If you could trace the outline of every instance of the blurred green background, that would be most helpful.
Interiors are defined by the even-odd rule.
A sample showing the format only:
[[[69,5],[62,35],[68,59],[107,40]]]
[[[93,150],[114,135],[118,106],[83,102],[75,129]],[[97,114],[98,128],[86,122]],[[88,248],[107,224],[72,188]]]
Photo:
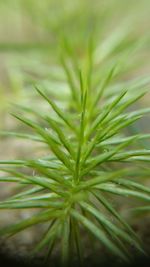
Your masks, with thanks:
[[[128,80],[133,80],[129,86],[136,88],[139,78],[142,87],[149,88],[150,82],[149,74],[150,72],[150,52],[149,54],[150,42],[149,26],[150,0],[74,0],[0,0],[0,130],[6,130],[21,131],[23,126],[10,116],[10,112],[13,108],[11,103],[38,107],[42,110],[46,109],[35,91],[33,86],[37,83],[44,86],[52,96],[57,96],[61,105],[66,105],[68,90],[68,83],[65,74],[61,65],[61,56],[68,59],[72,55],[79,66],[84,66],[87,54],[89,41],[92,35],[94,42],[94,50],[95,78],[98,84],[109,65],[114,65],[114,62],[119,61],[120,67],[115,82],[115,87],[110,87],[110,93],[112,88],[118,90],[119,86],[128,87]],[[36,150],[36,155],[39,153],[38,148],[25,141],[1,136],[0,139],[0,159],[15,158],[21,158],[29,154],[29,150]],[[149,132],[150,128],[150,120],[146,117],[127,130],[131,133]],[[139,107],[145,107],[149,106],[150,98],[150,94],[147,94],[142,100],[138,102]],[[150,148],[150,144],[149,140],[143,140],[142,147]],[[35,233],[30,234],[20,238],[30,239],[26,243],[32,242],[32,237]],[[3,195],[7,195],[12,188],[4,186]],[[4,224],[8,217],[7,212],[2,219]]]
[[[112,57],[117,58],[124,53],[124,58],[121,63],[123,66],[123,73],[119,74],[118,83],[130,79],[135,79],[141,76],[148,77],[150,68],[149,61],[149,48],[150,44],[149,25],[150,0],[128,0],[124,1],[114,0],[92,0],[78,0],[74,1],[66,0],[45,0],[41,1],[33,0],[0,0],[0,100],[0,128],[4,130],[14,129],[19,127],[9,114],[11,108],[10,103],[20,104],[37,105],[40,101],[34,94],[33,86],[36,82],[44,84],[52,94],[59,95],[62,91],[64,96],[67,89],[66,78],[60,64],[61,52],[66,57],[63,40],[67,39],[77,61],[81,66],[86,56],[88,43],[91,36],[93,36],[96,62],[99,68],[96,75],[101,77]],[[135,132],[144,128],[146,132],[149,130],[147,121],[142,121],[131,130]],[[149,97],[146,96],[139,105],[147,106],[149,102]]]

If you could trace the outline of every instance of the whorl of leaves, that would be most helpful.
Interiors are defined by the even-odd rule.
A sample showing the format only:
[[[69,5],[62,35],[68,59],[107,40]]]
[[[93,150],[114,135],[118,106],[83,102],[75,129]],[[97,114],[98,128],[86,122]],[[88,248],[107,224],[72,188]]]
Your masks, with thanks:
[[[119,59],[112,55],[119,44],[116,40],[112,47],[108,44],[102,61],[102,55],[99,54],[100,48],[95,48],[90,44],[85,64],[82,72],[78,68],[78,64],[65,44],[66,53],[71,65],[69,65],[65,57],[61,57],[62,67],[66,76],[66,83],[70,89],[70,93],[66,101],[66,108],[62,109],[58,104],[40,84],[36,85],[36,91],[49,107],[46,112],[40,111],[40,105],[36,110],[31,107],[22,107],[23,113],[28,115],[18,115],[22,108],[18,107],[18,113],[14,115],[20,122],[31,128],[31,133],[1,132],[1,135],[8,135],[40,142],[49,151],[46,158],[33,158],[13,160],[0,160],[1,170],[7,174],[0,177],[0,181],[16,183],[23,186],[21,192],[0,203],[0,209],[22,209],[37,208],[37,213],[30,217],[1,229],[0,235],[11,236],[33,225],[47,222],[49,226],[34,250],[36,253],[46,247],[48,257],[59,240],[61,240],[61,262],[65,265],[69,263],[72,253],[77,254],[81,265],[83,261],[82,232],[84,228],[113,253],[124,260],[128,261],[130,257],[128,249],[131,245],[144,254],[141,243],[131,227],[112,204],[112,197],[118,195],[124,197],[134,197],[140,199],[143,207],[136,207],[136,210],[149,210],[150,194],[150,189],[142,184],[142,180],[148,178],[149,172],[150,150],[141,148],[138,141],[150,138],[150,134],[139,134],[128,136],[124,136],[124,128],[129,127],[139,119],[150,112],[150,108],[129,111],[129,107],[142,97],[146,93],[147,79],[141,79],[118,85],[115,79],[121,75],[122,71],[118,64]],[[110,57],[104,71],[99,67],[99,63]],[[126,54],[126,46],[119,57],[123,58]]]

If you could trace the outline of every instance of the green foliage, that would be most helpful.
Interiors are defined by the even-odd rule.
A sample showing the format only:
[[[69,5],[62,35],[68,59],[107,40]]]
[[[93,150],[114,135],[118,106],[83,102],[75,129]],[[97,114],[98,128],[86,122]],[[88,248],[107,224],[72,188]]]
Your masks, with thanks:
[[[10,132],[1,132],[1,135],[8,135],[27,139],[42,143],[49,155],[43,158],[30,158],[22,160],[0,160],[1,170],[7,174],[0,177],[0,181],[13,182],[22,185],[22,191],[6,200],[0,202],[0,209],[19,209],[34,208],[38,209],[37,213],[30,217],[1,229],[0,235],[11,236],[33,225],[47,222],[49,226],[41,240],[34,249],[34,254],[47,246],[48,258],[59,239],[61,242],[61,261],[63,265],[69,264],[72,253],[77,254],[81,265],[83,260],[82,245],[82,228],[84,228],[112,252],[125,261],[129,261],[129,246],[133,245],[140,252],[144,253],[141,242],[132,229],[111,203],[111,196],[134,197],[146,203],[142,208],[135,207],[135,210],[149,210],[150,189],[141,184],[141,179],[147,178],[150,170],[146,163],[150,161],[150,150],[138,147],[139,140],[149,138],[150,134],[138,134],[127,137],[123,135],[124,128],[130,125],[145,115],[150,112],[149,108],[132,111],[126,110],[147,92],[140,86],[142,80],[135,84],[132,80],[125,90],[121,87],[114,89],[110,87],[114,77],[116,65],[110,66],[98,83],[94,71],[95,65],[93,47],[88,53],[83,71],[79,71],[72,53],[70,59],[73,63],[73,67],[69,68],[64,58],[62,64],[70,89],[70,95],[67,99],[68,103],[64,109],[60,108],[57,102],[50,97],[43,89],[42,85],[37,85],[35,89],[48,106],[46,112],[41,112],[29,107],[18,107],[18,111],[15,117],[32,130],[29,134]],[[21,109],[26,115],[19,115]]]
[[[46,259],[48,259],[55,248],[60,246],[61,262],[64,266],[71,265],[71,255],[77,256],[80,264],[84,262],[83,237],[86,231],[97,240],[111,252],[127,262],[131,259],[130,246],[134,246],[140,253],[144,253],[142,244],[130,226],[112,203],[119,196],[127,199],[136,198],[140,203],[140,207],[132,201],[130,210],[133,214],[150,211],[150,189],[142,182],[148,179],[150,171],[148,164],[150,160],[150,150],[141,146],[141,141],[149,140],[150,134],[140,133],[130,135],[124,132],[130,127],[134,127],[136,121],[149,114],[150,108],[142,108],[133,111],[132,106],[147,93],[147,88],[150,80],[147,76],[127,81],[126,76],[136,70],[135,62],[132,57],[137,50],[145,43],[145,38],[135,38],[128,29],[130,24],[126,21],[116,29],[109,29],[107,22],[109,14],[113,14],[113,6],[115,6],[115,15],[118,1],[111,0],[101,8],[101,2],[95,6],[88,1],[77,1],[74,9],[67,0],[62,1],[62,7],[66,3],[67,8],[60,12],[61,8],[56,7],[55,1],[16,1],[16,5],[30,16],[38,27],[48,34],[42,42],[1,43],[0,51],[33,52],[43,53],[54,61],[54,66],[49,67],[27,60],[27,69],[35,72],[46,80],[37,83],[30,96],[30,102],[27,107],[20,102],[24,97],[19,90],[22,83],[22,76],[19,84],[18,76],[20,72],[14,72],[10,73],[12,84],[18,95],[18,101],[21,105],[14,105],[17,110],[13,116],[27,128],[29,132],[13,132],[1,131],[0,135],[24,139],[28,141],[33,141],[44,148],[48,156],[36,158],[29,155],[27,159],[1,160],[0,165],[1,175],[0,182],[11,182],[20,186],[21,191],[0,202],[0,209],[35,209],[31,217],[4,227],[0,231],[0,236],[10,237],[32,226],[39,224],[46,223],[45,232],[34,249],[33,253],[37,253],[45,248],[47,249]],[[58,45],[61,37],[60,65],[57,65]],[[27,77],[27,84],[33,84],[32,78]],[[88,21],[93,22],[93,26],[89,29]],[[31,101],[37,97],[41,101]],[[67,39],[71,35],[71,42]],[[53,10],[57,9],[57,15]],[[108,31],[108,37],[104,37]],[[45,76],[50,72],[49,77]]]

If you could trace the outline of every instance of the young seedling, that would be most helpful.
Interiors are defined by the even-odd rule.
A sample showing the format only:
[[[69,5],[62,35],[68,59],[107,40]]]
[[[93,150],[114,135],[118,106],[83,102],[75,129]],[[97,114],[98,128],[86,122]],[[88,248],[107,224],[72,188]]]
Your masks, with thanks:
[[[125,111],[146,93],[143,89],[136,90],[138,86],[133,90],[121,88],[113,91],[109,86],[115,73],[115,66],[111,66],[100,84],[94,88],[93,83],[97,84],[97,79],[94,80],[94,69],[92,61],[92,53],[90,49],[88,72],[75,70],[77,88],[72,81],[72,72],[63,58],[62,65],[67,76],[70,89],[70,103],[67,110],[62,110],[56,102],[38,85],[35,89],[44,101],[49,105],[50,109],[46,114],[28,107],[23,109],[24,113],[36,116],[42,123],[23,115],[14,115],[19,121],[32,129],[32,133],[26,134],[9,132],[10,135],[39,142],[46,146],[49,152],[46,158],[30,158],[22,160],[0,160],[1,170],[7,174],[0,177],[0,181],[13,182],[22,185],[22,191],[7,199],[0,202],[0,209],[37,209],[37,213],[30,217],[0,229],[0,235],[9,237],[37,224],[48,223],[49,225],[41,239],[34,249],[35,254],[47,247],[47,258],[60,241],[61,264],[65,266],[71,264],[71,255],[77,255],[80,265],[84,260],[82,241],[85,230],[116,256],[126,261],[130,261],[130,245],[134,246],[139,252],[144,253],[141,242],[130,226],[114,207],[111,202],[111,196],[134,197],[147,203],[142,209],[149,209],[150,195],[150,189],[142,184],[140,179],[147,178],[150,170],[146,163],[150,161],[150,150],[138,148],[138,140],[149,138],[149,134],[138,134],[131,136],[125,136],[119,135],[124,128],[132,124],[150,111],[150,108],[133,111]],[[133,181],[139,177],[139,182]],[[77,67],[75,63],[73,68]]]

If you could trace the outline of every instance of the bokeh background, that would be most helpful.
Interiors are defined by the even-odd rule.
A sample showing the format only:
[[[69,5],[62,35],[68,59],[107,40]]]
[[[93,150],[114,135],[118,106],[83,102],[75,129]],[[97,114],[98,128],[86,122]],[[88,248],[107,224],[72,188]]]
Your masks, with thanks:
[[[123,61],[124,70],[120,75],[118,79],[118,85],[131,79],[136,81],[142,76],[143,82],[142,86],[149,87],[150,61],[150,36],[149,32],[150,22],[150,0],[128,0],[124,1],[116,0],[59,0],[0,0],[0,130],[15,131],[23,131],[22,126],[10,114],[15,105],[31,105],[40,108],[44,111],[44,105],[38,97],[34,89],[34,85],[38,83],[46,87],[52,95],[61,95],[63,100],[60,104],[65,105],[65,97],[68,87],[65,76],[60,65],[60,57],[63,45],[62,40],[64,37],[68,39],[71,45],[77,59],[81,65],[87,53],[87,45],[91,34],[94,35],[96,54],[99,60],[100,72],[103,67],[107,68],[107,60],[112,54],[116,56],[125,50],[127,54]],[[22,140],[16,138],[0,136],[0,159],[23,158],[29,155],[37,155],[41,153],[41,148],[35,147],[35,144]],[[36,231],[29,231],[15,238],[6,246],[8,250],[26,255],[28,250],[36,240]],[[150,238],[147,230],[150,225],[149,217],[148,216],[142,220],[134,227],[140,227],[140,232],[142,237],[145,241],[147,247],[150,247]],[[131,133],[146,132],[150,132],[150,119],[146,117],[127,130]],[[0,226],[11,220],[28,217],[28,211],[18,212],[3,212],[3,216],[0,217]],[[2,185],[0,193],[2,198],[9,195],[14,188],[10,185]],[[148,94],[138,102],[137,107],[148,107],[150,102],[150,94]],[[150,148],[150,140],[145,140],[142,144],[143,147]],[[126,203],[121,203],[123,209]],[[128,44],[132,44],[129,49]]]

